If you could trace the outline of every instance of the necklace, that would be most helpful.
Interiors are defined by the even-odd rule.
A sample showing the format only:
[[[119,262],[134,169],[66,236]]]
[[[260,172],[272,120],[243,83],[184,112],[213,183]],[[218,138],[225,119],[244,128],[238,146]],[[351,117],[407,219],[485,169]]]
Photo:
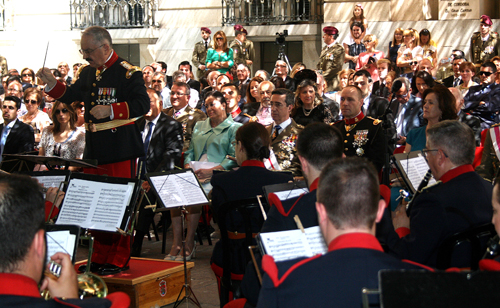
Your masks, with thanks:
[[[308,117],[314,108],[313,106],[313,108],[308,110],[303,107],[302,107],[304,115],[307,117]]]

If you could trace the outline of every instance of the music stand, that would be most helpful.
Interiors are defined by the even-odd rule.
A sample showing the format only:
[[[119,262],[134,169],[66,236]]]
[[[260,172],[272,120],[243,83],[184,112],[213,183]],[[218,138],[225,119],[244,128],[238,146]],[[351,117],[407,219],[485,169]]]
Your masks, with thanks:
[[[123,178],[86,174],[78,173],[71,173],[65,197],[61,205],[59,214],[55,225],[64,224],[78,225],[85,230],[86,238],[90,239],[89,230],[97,230],[107,232],[117,232],[123,234],[131,234],[132,231],[127,231],[132,219],[140,188],[139,179]],[[89,257],[86,269],[90,269],[92,244],[89,250]]]
[[[181,209],[182,239],[183,263],[184,265],[184,284],[180,291],[173,308],[177,308],[185,300],[188,304],[190,300],[196,306],[201,308],[201,306],[188,282],[187,269],[187,264],[185,250],[186,239],[184,233],[184,224],[186,209],[187,206],[196,206],[210,204],[204,190],[199,182],[192,169],[185,169],[183,170],[175,170],[164,172],[146,174],[146,177],[157,197],[157,200],[163,204],[165,208],[173,208],[177,207]],[[183,291],[185,291],[184,297],[180,299]]]
[[[25,155],[16,154],[4,154],[4,159],[2,162],[1,167],[4,171],[6,167],[4,163],[11,169],[5,171],[13,172],[18,166],[19,170],[17,171],[33,171],[34,166],[38,164],[46,166],[48,170],[53,170],[55,166],[64,166],[64,170],[68,170],[70,166],[78,167],[97,168],[97,160],[66,159],[66,158],[51,156]]]

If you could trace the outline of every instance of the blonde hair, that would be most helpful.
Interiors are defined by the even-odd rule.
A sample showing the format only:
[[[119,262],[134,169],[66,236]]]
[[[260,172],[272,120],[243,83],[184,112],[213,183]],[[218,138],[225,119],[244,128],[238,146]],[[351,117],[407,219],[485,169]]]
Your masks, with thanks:
[[[394,32],[393,39],[391,43],[391,47],[393,47],[398,43],[396,39],[396,33],[400,33],[402,36],[404,33],[404,29],[402,28],[397,28]],[[402,37],[400,44],[404,42],[403,38]]]
[[[374,42],[374,48],[377,47],[378,43],[378,38],[373,34],[368,34],[363,38],[363,42],[367,42],[365,41],[370,40],[373,42]]]
[[[403,36],[411,35],[410,36],[414,38],[413,45],[416,46],[418,45],[419,39],[419,35],[417,31],[414,29],[410,28],[405,30],[404,29]]]

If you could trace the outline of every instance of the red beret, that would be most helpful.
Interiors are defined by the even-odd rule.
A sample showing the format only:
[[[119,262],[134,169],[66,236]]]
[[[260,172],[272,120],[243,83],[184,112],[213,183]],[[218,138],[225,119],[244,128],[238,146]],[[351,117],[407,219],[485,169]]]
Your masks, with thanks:
[[[328,35],[334,35],[338,34],[338,29],[332,26],[327,26],[323,28],[323,32]]]
[[[234,26],[234,30],[237,31],[244,32],[242,33],[248,34],[247,30],[245,29],[244,28],[242,25],[237,24]]]
[[[492,26],[492,21],[490,17],[486,15],[482,15],[480,19],[480,22],[485,24],[489,26]]]
[[[209,28],[205,27],[201,27],[201,31],[204,31],[208,33],[209,34],[211,34],[211,30]]]

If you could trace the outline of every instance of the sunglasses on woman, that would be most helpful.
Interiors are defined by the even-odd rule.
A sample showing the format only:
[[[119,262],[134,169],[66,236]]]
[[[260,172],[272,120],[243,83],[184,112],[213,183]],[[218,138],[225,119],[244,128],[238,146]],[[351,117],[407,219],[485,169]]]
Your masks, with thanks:
[[[55,110],[55,114],[60,114],[61,112],[65,114],[69,112],[68,109],[64,108],[62,109],[57,109]]]

